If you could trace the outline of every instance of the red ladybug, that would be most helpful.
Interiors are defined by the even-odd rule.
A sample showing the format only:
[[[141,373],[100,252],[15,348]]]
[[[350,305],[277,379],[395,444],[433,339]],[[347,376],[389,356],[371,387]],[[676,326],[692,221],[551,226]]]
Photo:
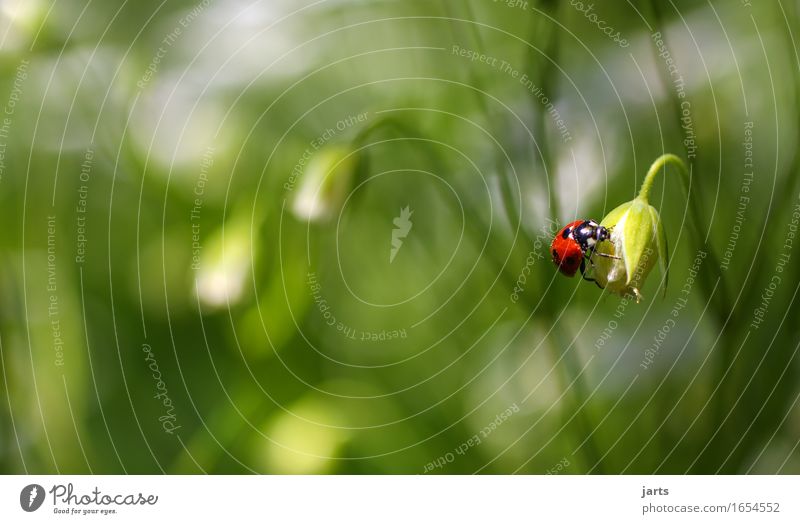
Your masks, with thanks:
[[[551,245],[551,249],[553,260],[561,273],[569,277],[574,276],[580,268],[582,277],[586,280],[595,282],[595,280],[586,276],[586,259],[592,264],[592,257],[599,242],[610,240],[610,230],[592,220],[576,220],[566,226],[556,234]],[[614,258],[618,257],[597,252],[598,255]]]

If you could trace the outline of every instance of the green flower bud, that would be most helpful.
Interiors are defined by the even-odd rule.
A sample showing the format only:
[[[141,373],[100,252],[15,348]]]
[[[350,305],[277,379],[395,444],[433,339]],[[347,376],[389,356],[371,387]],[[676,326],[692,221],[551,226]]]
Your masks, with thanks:
[[[320,151],[312,158],[303,174],[297,194],[292,204],[292,211],[298,219],[311,221],[322,221],[330,219],[339,211],[351,188],[358,157],[352,149],[342,146],[328,146]]]
[[[641,297],[640,288],[658,260],[662,265],[662,270],[666,275],[667,248],[666,237],[657,210],[644,199],[640,197],[621,205],[610,212],[599,224],[611,230],[611,242],[600,242],[596,251],[601,255],[593,257],[595,268],[594,277],[600,285],[609,291],[623,296],[628,295],[635,297],[638,303]]]
[[[193,256],[193,267],[196,271],[195,276],[195,284],[198,297],[203,304],[216,309],[237,303],[243,296],[247,277],[250,273],[252,256],[251,233],[252,225],[249,213],[241,213],[227,221],[225,226],[211,234],[205,244],[196,248],[202,253]]]
[[[647,200],[655,176],[666,163],[671,162],[683,167],[682,161],[673,155],[662,155],[650,168],[638,196],[633,200],[613,209],[599,224],[610,230],[610,242],[600,242],[592,259],[594,264],[594,277],[598,284],[610,292],[623,296],[633,296],[638,303],[642,296],[640,290],[652,269],[658,262],[662,270],[665,293],[668,279],[668,246],[665,232],[661,223],[659,213]]]

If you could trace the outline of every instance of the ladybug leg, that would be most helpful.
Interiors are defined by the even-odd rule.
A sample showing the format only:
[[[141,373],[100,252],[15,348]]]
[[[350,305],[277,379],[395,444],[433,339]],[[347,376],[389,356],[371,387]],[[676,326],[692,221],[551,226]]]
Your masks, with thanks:
[[[586,276],[585,271],[586,267],[585,266],[585,260],[588,260],[593,270],[594,264],[591,258],[591,253],[587,253],[586,257],[581,263],[581,268],[582,278],[587,281],[592,282],[596,284],[598,288],[603,289],[605,288],[602,286],[593,278]]]
[[[590,269],[594,269],[595,265],[592,259],[591,258],[591,253],[587,252],[581,262],[581,270],[582,276],[585,272],[586,268],[586,266],[585,262],[588,261],[590,266]],[[584,279],[593,281],[595,280],[587,278],[584,274],[584,278]]]
[[[604,289],[595,279],[591,278],[586,275],[586,268],[585,261],[588,259],[593,269],[594,265],[588,255],[586,258],[582,259],[581,264],[580,271],[581,269],[582,278],[587,281],[595,283],[600,289]]]
[[[609,258],[618,260],[622,258],[620,257],[596,251],[597,245],[599,244],[595,243],[591,248],[588,254],[587,255],[591,263],[591,256],[595,254],[608,258]]]
[[[605,289],[594,279],[589,277],[582,273],[582,278],[587,281],[595,283],[600,289]]]
[[[593,254],[597,254],[598,256],[602,256],[604,257],[618,260],[622,258],[621,257],[604,253],[598,252],[594,252],[593,250]]]

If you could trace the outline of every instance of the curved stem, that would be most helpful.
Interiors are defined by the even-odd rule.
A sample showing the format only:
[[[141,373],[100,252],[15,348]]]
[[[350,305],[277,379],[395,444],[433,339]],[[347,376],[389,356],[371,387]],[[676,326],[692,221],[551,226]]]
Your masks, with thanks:
[[[688,168],[681,158],[673,154],[663,154],[654,161],[645,177],[639,193],[638,198],[648,201],[649,193],[655,178],[658,173],[669,164],[674,165],[679,168],[684,184],[688,187]]]
[[[406,132],[411,131],[402,122],[391,116],[383,116],[373,121],[358,132],[351,142],[354,148],[358,148],[364,145],[368,137],[373,133],[384,127],[393,128],[401,132]]]
[[[727,324],[727,305],[731,303],[726,279],[722,278],[719,261],[715,251],[708,241],[708,234],[704,235],[700,225],[705,223],[699,205],[702,200],[699,186],[691,184],[696,160],[688,158],[691,171],[682,178],[683,186],[691,219],[689,223],[689,234],[697,250],[704,250],[707,254],[708,260],[702,270],[708,278],[700,279],[702,289],[707,299],[713,302],[713,312],[720,327]],[[669,72],[657,51],[657,46],[651,46],[656,62],[662,64],[658,69],[664,88],[668,91],[678,130],[682,128],[681,118],[680,101],[675,90],[670,88],[671,81]],[[655,26],[663,31],[664,25],[660,4],[655,0],[651,0],[650,5],[655,21]],[[718,291],[714,292],[715,280],[718,280]]]

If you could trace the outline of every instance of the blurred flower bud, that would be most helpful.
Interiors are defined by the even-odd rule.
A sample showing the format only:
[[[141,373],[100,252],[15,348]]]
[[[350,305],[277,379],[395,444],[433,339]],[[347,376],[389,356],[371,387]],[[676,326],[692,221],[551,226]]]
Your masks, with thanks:
[[[215,232],[202,247],[202,252],[196,265],[196,291],[201,303],[211,307],[218,307],[235,304],[242,297],[246,280],[250,270],[252,253],[250,235],[252,226],[249,215],[245,213],[228,221],[223,228]]]
[[[302,176],[297,194],[292,205],[292,211],[298,219],[310,221],[321,221],[330,219],[339,211],[351,188],[357,161],[357,154],[349,147],[339,146],[328,146],[318,152],[310,161]]]
[[[668,254],[667,240],[658,211],[648,203],[649,191],[655,176],[667,162],[678,162],[682,166],[682,161],[673,155],[663,155],[653,164],[646,177],[639,194],[635,199],[619,206],[613,210],[601,221],[601,225],[609,229],[611,233],[610,242],[599,242],[593,261],[595,268],[594,277],[600,286],[621,296],[632,295],[638,303],[642,296],[640,290],[653,267],[659,262],[664,278],[664,291],[666,291],[668,276],[667,270]]]

